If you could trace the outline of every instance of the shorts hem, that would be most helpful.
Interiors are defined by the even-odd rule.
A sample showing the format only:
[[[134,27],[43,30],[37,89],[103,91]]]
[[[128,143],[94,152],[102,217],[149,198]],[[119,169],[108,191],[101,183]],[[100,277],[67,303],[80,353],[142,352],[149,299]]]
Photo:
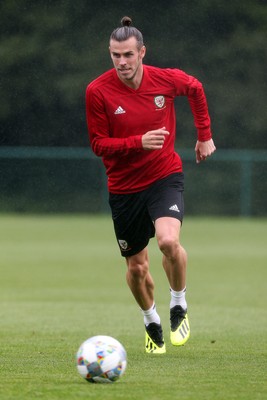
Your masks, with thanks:
[[[143,244],[131,249],[123,251],[124,250],[120,249],[121,253],[121,256],[125,258],[133,256],[139,253],[146,248],[149,242],[149,240],[144,244]]]

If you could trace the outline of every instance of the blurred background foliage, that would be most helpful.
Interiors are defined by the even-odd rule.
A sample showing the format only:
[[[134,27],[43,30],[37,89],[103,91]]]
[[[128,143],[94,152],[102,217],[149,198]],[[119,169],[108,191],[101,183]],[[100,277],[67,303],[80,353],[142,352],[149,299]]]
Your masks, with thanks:
[[[243,148],[258,149],[267,148],[266,128],[267,124],[266,99],[267,83],[266,77],[267,57],[267,2],[262,0],[234,0],[230,2],[215,0],[156,0],[100,1],[73,0],[56,1],[2,0],[0,4],[0,30],[1,36],[0,49],[1,103],[0,112],[1,146],[88,146],[84,99],[86,86],[94,78],[112,66],[108,51],[109,36],[113,29],[120,25],[120,18],[125,15],[131,16],[136,27],[142,31],[147,49],[145,63],[163,67],[177,67],[195,76],[203,83],[208,100],[215,140],[218,148]],[[178,145],[182,147],[194,146],[195,132],[188,103],[179,97],[176,102],[178,136]]]
[[[125,15],[131,16],[136,27],[142,31],[147,49],[145,63],[163,67],[179,68],[197,77],[204,85],[209,105],[215,142],[218,150],[210,162],[196,166],[194,159],[194,149],[196,134],[188,102],[183,98],[176,98],[177,128],[177,138],[176,147],[183,157],[186,174],[186,186],[185,197],[187,214],[261,216],[267,214],[266,203],[267,188],[266,183],[267,116],[266,105],[267,79],[267,0],[167,0],[126,0],[77,1],[65,0],[0,0],[0,94],[1,98],[0,117],[0,212],[107,212],[107,194],[105,173],[100,159],[94,157],[88,149],[89,144],[85,116],[85,92],[87,84],[112,66],[108,50],[109,38],[112,31],[119,26],[121,18]]]

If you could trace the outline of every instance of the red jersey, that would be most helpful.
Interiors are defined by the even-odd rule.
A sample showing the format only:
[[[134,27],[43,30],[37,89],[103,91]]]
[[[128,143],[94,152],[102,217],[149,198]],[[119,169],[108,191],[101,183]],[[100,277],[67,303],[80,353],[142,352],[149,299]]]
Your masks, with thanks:
[[[175,96],[187,96],[192,111],[199,141],[205,141],[211,139],[210,121],[206,99],[202,85],[197,79],[178,69],[165,69],[144,65],[143,79],[139,88],[135,90],[124,84],[118,77],[115,69],[110,70],[103,74],[88,85],[86,92],[86,114],[90,141],[93,152],[98,156],[102,157],[108,178],[108,190],[112,193],[123,194],[137,192],[145,189],[154,182],[173,173],[182,171],[182,162],[179,155],[175,151],[176,120],[174,102]],[[163,126],[171,135],[167,135],[162,150],[143,150],[141,138],[146,132],[162,128]]]

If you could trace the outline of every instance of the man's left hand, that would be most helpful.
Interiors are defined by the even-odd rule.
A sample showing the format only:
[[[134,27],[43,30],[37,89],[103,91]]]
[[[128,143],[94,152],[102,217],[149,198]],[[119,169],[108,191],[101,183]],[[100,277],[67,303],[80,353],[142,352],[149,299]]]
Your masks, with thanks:
[[[211,140],[200,142],[202,141],[197,141],[195,148],[196,156],[196,163],[200,163],[201,161],[205,161],[207,157],[211,156],[214,152],[215,152],[216,148],[214,144],[213,139],[209,139]]]

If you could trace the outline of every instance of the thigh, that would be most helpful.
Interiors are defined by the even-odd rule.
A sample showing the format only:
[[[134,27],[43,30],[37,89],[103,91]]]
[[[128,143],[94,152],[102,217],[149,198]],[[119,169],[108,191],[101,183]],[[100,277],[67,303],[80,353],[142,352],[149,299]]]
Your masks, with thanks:
[[[175,241],[179,241],[180,232],[181,226],[181,221],[175,218],[169,217],[159,217],[155,222],[155,228],[157,240],[160,241],[163,239],[166,240]]]
[[[170,217],[180,221],[181,222],[183,221],[184,211],[183,186],[183,174],[178,173],[170,176],[157,182],[156,184],[152,186],[150,191],[149,196],[148,208],[151,218],[154,222],[158,219],[164,217]]]
[[[115,233],[122,256],[129,257],[139,253],[147,246],[149,239],[155,235],[155,229],[148,212],[146,206],[143,192],[124,195],[116,195],[110,194],[109,201],[111,209]]]

